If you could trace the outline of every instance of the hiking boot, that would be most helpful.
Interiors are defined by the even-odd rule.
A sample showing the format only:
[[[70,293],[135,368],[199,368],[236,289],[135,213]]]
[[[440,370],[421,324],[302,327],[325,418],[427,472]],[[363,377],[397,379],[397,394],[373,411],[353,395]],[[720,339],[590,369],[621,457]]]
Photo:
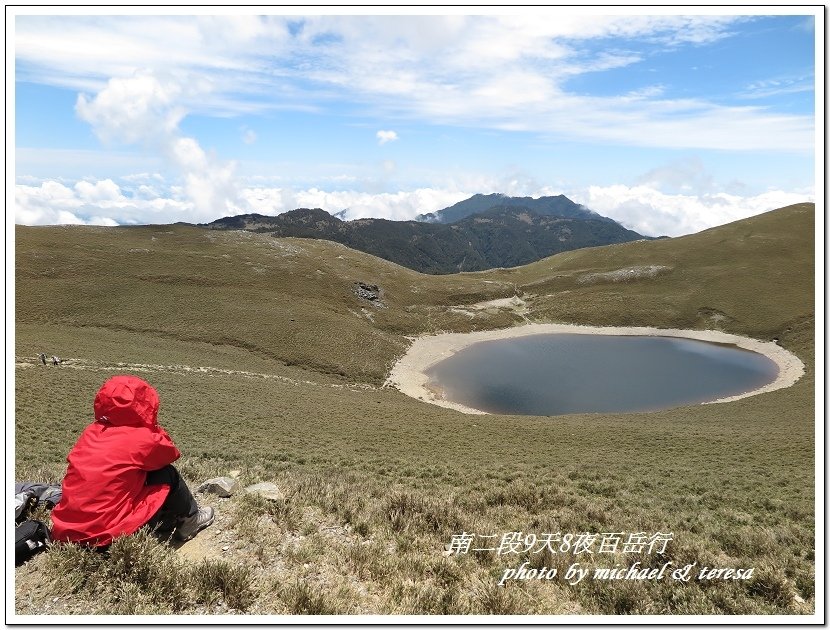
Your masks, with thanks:
[[[214,511],[212,507],[203,507],[198,510],[196,514],[183,518],[176,531],[175,535],[178,540],[184,542],[194,537],[198,532],[212,524],[214,517]]]

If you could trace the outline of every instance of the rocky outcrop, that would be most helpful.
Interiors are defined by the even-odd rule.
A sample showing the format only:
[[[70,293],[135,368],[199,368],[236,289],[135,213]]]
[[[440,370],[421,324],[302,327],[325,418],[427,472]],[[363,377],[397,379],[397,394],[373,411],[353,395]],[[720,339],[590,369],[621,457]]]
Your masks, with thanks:
[[[374,306],[381,308],[386,307],[381,299],[382,291],[378,285],[373,285],[358,281],[354,283],[353,292],[360,298],[369,302]]]
[[[274,484],[270,482],[262,482],[245,487],[245,492],[256,494],[268,500],[279,502],[285,502],[285,496],[279,488]]]
[[[201,492],[215,494],[223,498],[227,498],[233,495],[239,489],[239,482],[235,479],[231,477],[217,477],[204,482],[197,488],[196,492]]]

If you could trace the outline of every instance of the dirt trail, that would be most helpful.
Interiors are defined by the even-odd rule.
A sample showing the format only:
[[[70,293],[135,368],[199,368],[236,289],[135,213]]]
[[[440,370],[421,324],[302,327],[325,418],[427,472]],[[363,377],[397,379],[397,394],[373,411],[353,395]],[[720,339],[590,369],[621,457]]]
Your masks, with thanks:
[[[353,391],[375,390],[379,388],[369,384],[325,384],[303,379],[298,379],[272,374],[240,370],[235,370],[206,366],[194,366],[177,364],[167,365],[119,362],[111,363],[72,357],[64,358],[59,367],[40,365],[37,358],[15,356],[15,369],[25,369],[37,367],[55,369],[72,369],[102,371],[117,371],[141,373],[155,373],[160,372],[184,375],[235,376],[257,379],[273,380],[292,385],[308,385],[336,389],[347,389]]]

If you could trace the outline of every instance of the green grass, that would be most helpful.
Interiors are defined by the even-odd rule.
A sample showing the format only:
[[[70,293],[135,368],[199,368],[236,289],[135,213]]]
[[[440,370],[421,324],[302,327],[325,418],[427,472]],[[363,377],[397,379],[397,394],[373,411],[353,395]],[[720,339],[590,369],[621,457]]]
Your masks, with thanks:
[[[692,236],[569,252],[520,268],[439,277],[422,275],[331,243],[205,231],[180,226],[16,228],[15,393],[16,479],[60,480],[66,454],[91,416],[93,396],[106,377],[126,371],[144,377],[159,390],[161,420],[185,455],[178,466],[190,484],[238,469],[245,484],[272,480],[286,493],[287,503],[276,504],[242,494],[214,503],[221,523],[198,536],[218,555],[199,563],[143,538],[125,545],[136,560],[128,566],[68,547],[53,549],[17,570],[17,612],[138,612],[305,614],[561,614],[565,613],[804,614],[815,609],[813,205],[801,204]],[[506,327],[524,322],[517,314],[487,310],[470,317],[450,307],[515,295],[527,300],[529,321],[722,329],[763,339],[775,337],[804,361],[808,373],[793,387],[725,404],[703,405],[647,414],[604,414],[555,417],[470,416],[416,401],[382,385],[392,364],[416,334]],[[444,546],[460,531],[500,535],[506,532],[673,531],[664,561],[756,568],[752,580],[729,583],[692,583],[520,582],[496,586],[504,569],[528,560],[567,568],[574,556],[500,556],[490,552],[443,556]],[[640,265],[666,265],[667,272],[630,282],[582,281],[586,276]],[[356,280],[382,286],[386,308],[375,308],[351,292]],[[61,368],[36,364],[39,351],[69,359]],[[157,576],[161,570],[180,577],[172,586]],[[656,556],[624,559],[656,564]],[[605,558],[593,557],[590,566],[607,566]]]

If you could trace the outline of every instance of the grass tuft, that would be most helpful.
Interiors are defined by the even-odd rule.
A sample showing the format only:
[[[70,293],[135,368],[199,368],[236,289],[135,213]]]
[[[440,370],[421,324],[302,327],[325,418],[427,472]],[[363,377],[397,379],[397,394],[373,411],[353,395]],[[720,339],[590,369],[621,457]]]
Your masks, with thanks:
[[[335,614],[336,611],[330,606],[324,593],[313,588],[304,582],[295,581],[286,587],[283,593],[283,598],[288,605],[289,610],[292,614],[305,615],[326,615]]]
[[[252,604],[255,597],[252,572],[249,566],[234,565],[222,560],[205,560],[191,569],[191,580],[196,601],[210,605],[222,600],[230,608],[235,610],[244,611]]]
[[[107,552],[99,552],[74,544],[58,543],[52,546],[45,555],[44,570],[49,579],[55,583],[57,592],[90,599],[100,608],[97,612],[113,612],[117,614],[174,613],[220,602],[233,609],[245,611],[255,599],[252,573],[249,567],[231,565],[224,561],[204,561],[195,565],[178,558],[174,550],[160,541],[145,527],[133,535],[121,537],[114,541]]]

